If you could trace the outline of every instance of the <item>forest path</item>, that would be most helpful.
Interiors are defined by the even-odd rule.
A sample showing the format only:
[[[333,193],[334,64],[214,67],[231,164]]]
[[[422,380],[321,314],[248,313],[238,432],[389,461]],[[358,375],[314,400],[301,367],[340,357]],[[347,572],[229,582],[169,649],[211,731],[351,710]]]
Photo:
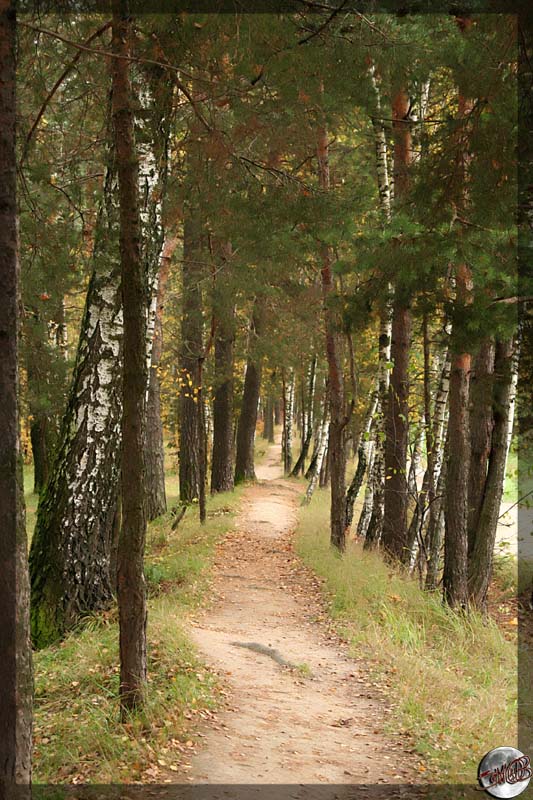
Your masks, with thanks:
[[[281,475],[279,445],[271,445],[257,472],[258,483],[247,487],[235,529],[228,534],[217,550],[211,607],[195,619],[191,634],[205,661],[221,675],[229,691],[228,706],[200,731],[203,746],[190,758],[190,769],[172,777],[197,783],[290,784],[406,783],[413,780],[413,757],[402,745],[400,737],[387,737],[382,730],[386,709],[357,662],[347,656],[347,649],[326,626],[317,581],[300,565],[292,551],[290,535],[295,526],[301,488]],[[295,666],[291,668],[279,663],[281,659]]]

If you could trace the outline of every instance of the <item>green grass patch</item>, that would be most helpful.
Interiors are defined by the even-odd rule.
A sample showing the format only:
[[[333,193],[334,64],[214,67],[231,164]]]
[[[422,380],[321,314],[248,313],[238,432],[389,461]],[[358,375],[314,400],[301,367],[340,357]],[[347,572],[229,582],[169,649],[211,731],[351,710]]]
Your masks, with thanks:
[[[416,751],[426,765],[424,774],[430,782],[471,783],[475,780],[478,763],[483,754],[500,743],[515,744],[517,739],[517,650],[515,642],[507,640],[494,622],[473,614],[467,618],[452,612],[442,604],[440,594],[429,594],[419,589],[418,584],[385,564],[379,553],[366,553],[358,544],[350,543],[343,558],[329,546],[329,493],[317,490],[310,506],[302,508],[296,542],[297,553],[322,579],[331,615],[350,642],[354,657],[368,659],[380,683],[393,702],[389,729],[411,734]]]
[[[241,492],[209,498],[207,525],[200,526],[196,508],[191,508],[175,532],[171,531],[171,516],[167,513],[149,526],[147,538],[146,572],[148,591],[148,680],[145,709],[126,724],[119,723],[118,690],[119,677],[118,632],[116,609],[86,621],[82,630],[73,632],[63,643],[35,653],[35,681],[36,685],[34,778],[37,783],[75,782],[106,783],[157,780],[157,770],[174,770],[193,743],[196,720],[211,713],[222,690],[216,679],[201,662],[184,630],[187,614],[205,599],[216,542],[232,527]],[[175,475],[169,474],[169,506],[176,501]]]

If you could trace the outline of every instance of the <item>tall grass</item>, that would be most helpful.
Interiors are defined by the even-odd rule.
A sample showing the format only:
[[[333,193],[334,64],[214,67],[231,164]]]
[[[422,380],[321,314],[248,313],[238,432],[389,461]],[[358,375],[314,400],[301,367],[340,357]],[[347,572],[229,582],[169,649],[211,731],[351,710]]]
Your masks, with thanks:
[[[386,565],[378,553],[368,553],[351,541],[343,558],[338,556],[329,546],[329,494],[318,490],[309,508],[302,508],[296,542],[297,551],[307,565],[323,579],[323,587],[333,619],[351,644],[353,655],[371,663],[378,681],[393,703],[387,724],[392,731],[411,734],[416,752],[421,756],[420,768],[430,782],[473,783],[480,758],[493,747],[517,742],[517,644],[505,638],[494,622],[473,614],[466,618],[444,607],[439,594],[429,594],[419,589],[418,584]]]
[[[165,780],[186,758],[195,737],[190,731],[199,716],[207,716],[216,705],[221,688],[216,679],[200,661],[185,631],[187,614],[201,603],[207,592],[210,566],[217,541],[231,528],[240,493],[238,489],[234,494],[221,494],[209,500],[207,524],[200,527],[195,509],[190,510],[176,531],[172,533],[170,513],[148,526],[146,572],[148,587],[148,644],[149,674],[145,709],[124,725],[119,723],[118,692],[118,631],[116,610],[85,621],[81,629],[70,634],[63,643],[34,653],[36,688],[34,777],[36,782],[85,782],[98,783]],[[170,473],[168,487],[171,506],[176,498],[175,477]]]

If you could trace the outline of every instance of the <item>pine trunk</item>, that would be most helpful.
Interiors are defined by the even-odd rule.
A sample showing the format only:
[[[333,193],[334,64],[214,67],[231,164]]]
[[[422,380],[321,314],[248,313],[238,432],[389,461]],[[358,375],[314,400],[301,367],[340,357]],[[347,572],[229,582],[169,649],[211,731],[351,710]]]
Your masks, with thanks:
[[[177,239],[169,238],[165,243],[161,257],[157,293],[153,339],[151,350],[147,404],[146,437],[145,463],[146,467],[146,510],[147,520],[151,521],[167,511],[165,485],[165,475],[163,429],[161,415],[160,379],[159,374],[163,344],[163,316],[167,283],[172,255],[177,245]]]
[[[263,436],[269,443],[275,443],[274,430],[274,401],[272,397],[268,397],[265,404],[265,422]]]
[[[487,594],[492,573],[493,557],[497,528],[504,483],[510,403],[512,389],[513,359],[513,340],[497,341],[494,365],[494,388],[492,405],[494,420],[486,481],[471,553],[469,560],[468,588],[471,601],[479,609],[486,611]]]
[[[495,347],[493,338],[489,337],[483,341],[474,362],[474,367],[470,383],[470,459],[468,493],[468,544],[469,558],[473,550],[483,500],[491,445],[493,422],[493,406],[492,397],[493,393],[494,361]]]
[[[179,406],[179,467],[180,501],[184,506],[199,498],[199,481],[200,435],[197,408],[197,397],[199,386],[199,360],[203,353],[203,318],[201,280],[203,272],[202,263],[201,238],[193,208],[184,224],[184,253],[182,265],[182,290],[183,300],[181,328],[180,370],[182,379]]]
[[[34,472],[34,486],[33,490],[35,494],[40,494],[48,480],[50,472],[50,438],[49,433],[50,421],[47,415],[43,413],[36,412],[33,417],[30,429],[30,436],[32,452]]]
[[[334,313],[330,304],[331,298],[334,288],[332,268],[333,253],[328,245],[323,244],[321,248],[321,282],[326,334],[326,353],[328,368],[328,383],[330,418],[328,442],[328,465],[331,482],[330,543],[341,552],[345,549],[346,511],[345,499],[346,455],[344,443],[344,429],[346,424],[344,404],[344,379],[339,349],[339,340]],[[330,176],[327,130],[324,125],[318,132],[317,153],[320,187],[322,192],[328,192],[330,187]]]
[[[470,450],[469,425],[469,385],[471,358],[469,353],[452,352],[450,381],[448,434],[449,440],[446,489],[445,516],[446,523],[445,538],[445,558],[443,582],[444,596],[448,604],[452,607],[466,608],[468,603],[467,588],[467,565],[468,543],[467,523],[468,513],[468,489]]]
[[[15,90],[16,86],[16,14],[14,4],[7,0],[1,0],[0,5],[0,294],[2,298],[0,305],[0,560],[2,567],[0,586],[0,650],[2,654],[0,670],[0,718],[2,728],[0,738],[0,797],[30,797],[32,729],[32,663],[29,633],[29,590],[22,465],[20,449],[18,396],[19,270],[17,231],[16,153],[15,138],[16,110]]]
[[[305,383],[303,386],[304,390],[302,400],[303,407],[304,423],[302,427],[302,445],[300,454],[291,474],[294,478],[305,472],[305,461],[308,455],[313,435],[314,417],[313,419],[314,398],[314,394],[316,375],[316,356],[313,356],[310,364],[308,376],[308,387],[307,398],[305,395]]]
[[[234,485],[233,456],[233,443],[234,439],[233,422],[234,391],[233,384],[234,356],[234,310],[233,306],[220,316],[215,343],[215,390],[213,406],[213,440],[211,478],[211,493],[231,491]]]
[[[261,359],[255,352],[254,341],[250,346],[251,351],[247,361],[241,410],[239,417],[237,429],[236,463],[234,480],[236,485],[248,480],[255,480],[254,450],[255,436],[261,381],[262,366]],[[257,337],[261,335],[261,312],[259,308],[252,319],[252,337]]]
[[[129,56],[131,24],[120,0],[116,0],[113,9],[112,48],[118,58],[113,59],[112,70],[113,100],[113,124],[119,188],[121,286],[124,315],[124,363],[122,389],[123,408],[122,425],[122,521],[118,552],[118,591],[120,650],[120,700],[123,718],[130,710],[142,706],[147,667],[146,660],[146,625],[147,619],[144,559],[146,524],[144,489],[144,465],[147,379],[146,336],[147,278],[140,250],[141,233],[138,188],[138,163],[135,144],[132,88],[129,75]]]

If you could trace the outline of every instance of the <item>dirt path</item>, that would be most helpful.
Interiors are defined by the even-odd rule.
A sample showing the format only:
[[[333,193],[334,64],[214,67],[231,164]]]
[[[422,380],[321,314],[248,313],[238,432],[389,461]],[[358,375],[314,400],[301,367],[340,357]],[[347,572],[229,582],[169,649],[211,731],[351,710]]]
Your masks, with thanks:
[[[259,483],[247,488],[235,530],[227,536],[217,552],[212,607],[195,620],[191,633],[205,660],[222,676],[229,689],[229,707],[201,731],[202,746],[191,759],[189,771],[177,778],[200,783],[287,784],[408,783],[413,779],[413,758],[396,738],[392,742],[382,733],[386,707],[374,698],[375,693],[355,660],[346,657],[346,649],[317,617],[321,609],[316,582],[297,564],[289,540],[295,521],[300,491],[290,482],[281,478],[278,446],[270,446],[265,462],[257,469]]]

